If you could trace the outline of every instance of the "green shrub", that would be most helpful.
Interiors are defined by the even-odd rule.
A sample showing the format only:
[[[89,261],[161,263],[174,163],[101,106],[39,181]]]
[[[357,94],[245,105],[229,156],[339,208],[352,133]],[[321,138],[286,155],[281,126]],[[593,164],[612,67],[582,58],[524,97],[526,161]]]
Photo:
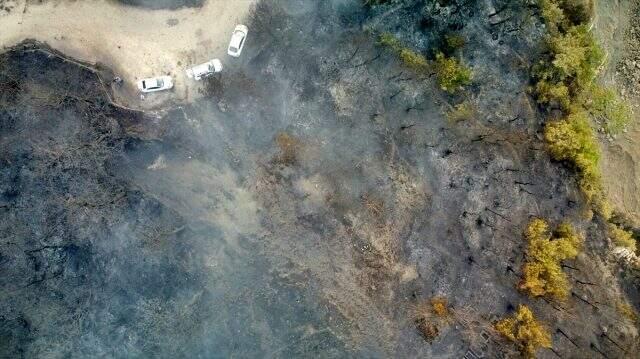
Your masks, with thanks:
[[[542,16],[545,23],[548,29],[549,33],[554,34],[563,29],[567,26],[567,20],[565,16],[564,12],[557,2],[553,0],[539,0],[538,4],[541,10]]]
[[[550,37],[547,42],[548,47],[552,54],[552,58],[551,63],[553,67],[560,79],[570,81],[573,85],[575,94],[590,85],[597,73],[597,68],[601,65],[604,58],[604,52],[597,43],[592,33],[588,29],[586,24],[572,27],[564,34]]]
[[[606,201],[604,194],[599,166],[600,152],[599,146],[590,125],[588,117],[585,111],[573,107],[570,112],[564,119],[547,123],[544,132],[544,138],[551,156],[556,160],[569,162],[576,168],[579,176],[578,183],[581,190],[590,204],[594,205],[594,209],[605,218],[610,217],[610,210]]]
[[[436,55],[435,62],[435,69],[438,81],[439,84],[442,90],[450,93],[454,93],[471,83],[472,75],[472,70],[454,58],[445,56],[441,51]]]
[[[383,46],[388,48],[395,52],[404,64],[409,67],[418,72],[427,72],[429,69],[429,64],[426,58],[422,55],[406,47],[393,35],[389,33],[382,33],[379,38],[378,43]]]
[[[609,223],[608,232],[609,230],[609,235],[614,244],[618,246],[627,248],[633,252],[635,252],[637,248],[636,247],[636,242],[634,238],[632,233],[623,229],[622,229],[615,225]]]
[[[429,64],[427,60],[424,56],[413,51],[407,48],[403,48],[399,53],[399,56],[405,65],[419,72],[426,72],[429,68]]]
[[[602,123],[607,133],[612,134],[616,134],[623,130],[631,121],[631,109],[629,105],[619,97],[615,91],[598,85],[593,85],[589,91],[585,92],[580,101],[593,117]]]
[[[560,121],[550,122],[545,126],[544,137],[551,155],[555,160],[568,161],[577,167],[580,172],[589,173],[597,172],[600,155],[599,147],[596,141],[586,113],[580,110],[576,110]]]
[[[539,104],[559,104],[565,111],[573,99],[581,95],[585,90],[590,88],[593,81],[596,76],[598,66],[602,63],[604,56],[603,52],[596,42],[593,36],[584,25],[571,27],[565,34],[557,34],[548,38],[547,45],[549,52],[548,57],[534,66],[533,75],[536,80],[535,90]]]
[[[569,23],[573,25],[577,25],[586,24],[590,22],[594,14],[595,5],[594,0],[561,0],[559,2],[562,9]]]
[[[465,46],[466,42],[465,38],[461,35],[456,33],[447,34],[444,38],[445,52],[449,54],[453,53],[457,50],[461,49]]]
[[[578,183],[581,190],[594,210],[606,219],[611,217],[611,208],[605,196],[598,164],[599,152],[597,140],[590,126],[588,115],[593,116],[603,124],[608,133],[617,133],[631,120],[631,108],[612,91],[593,84],[598,70],[604,59],[604,53],[588,29],[588,23],[593,16],[594,6],[593,0],[537,0],[549,33],[546,41],[548,52],[544,59],[536,64],[531,71],[535,81],[534,90],[538,103],[561,107],[565,115],[563,120],[549,122],[545,127],[545,139],[553,159],[571,162],[578,171],[579,177]]]
[[[394,35],[385,32],[379,36],[378,43],[382,46],[386,47],[395,52],[404,64],[409,67],[418,72],[429,72],[433,66],[437,77],[439,86],[445,91],[450,93],[454,93],[470,83],[472,76],[472,71],[470,69],[455,58],[446,56],[441,52],[437,53],[432,67],[428,60],[423,55],[412,50],[402,44]]]
[[[560,224],[552,234],[549,229],[547,222],[541,219],[534,219],[528,226],[525,232],[525,237],[528,243],[526,251],[526,261],[522,269],[523,275],[518,288],[534,297],[543,296],[553,299],[562,300],[567,298],[570,286],[566,276],[561,267],[561,261],[575,258],[584,239],[577,234],[571,225],[566,223]]]
[[[544,21],[547,26],[550,33],[554,34],[560,31],[564,31],[573,26],[588,24],[593,16],[594,10],[594,0],[539,0],[538,2]]]
[[[396,38],[393,34],[386,32],[385,32],[380,35],[378,40],[378,44],[389,48],[395,52],[399,52],[403,47],[403,46],[399,39]]]
[[[535,90],[538,103],[545,104],[549,104],[555,106],[559,106],[562,108],[568,108],[571,103],[571,98],[568,87],[561,81],[552,81],[548,79],[540,79],[535,86]]]

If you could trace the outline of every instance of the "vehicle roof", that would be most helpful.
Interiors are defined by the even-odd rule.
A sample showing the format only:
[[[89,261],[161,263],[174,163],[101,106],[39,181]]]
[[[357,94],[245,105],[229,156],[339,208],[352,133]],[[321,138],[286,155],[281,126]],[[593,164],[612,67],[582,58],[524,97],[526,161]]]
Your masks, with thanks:
[[[159,79],[157,78],[148,78],[143,80],[145,83],[147,88],[153,87],[157,87],[158,85]]]
[[[207,73],[213,71],[212,65],[211,61],[205,63],[191,67],[191,70],[195,75]]]
[[[231,45],[237,48],[240,44],[240,42],[243,38],[245,36],[243,32],[241,31],[235,30],[232,36],[232,38],[230,44]]]

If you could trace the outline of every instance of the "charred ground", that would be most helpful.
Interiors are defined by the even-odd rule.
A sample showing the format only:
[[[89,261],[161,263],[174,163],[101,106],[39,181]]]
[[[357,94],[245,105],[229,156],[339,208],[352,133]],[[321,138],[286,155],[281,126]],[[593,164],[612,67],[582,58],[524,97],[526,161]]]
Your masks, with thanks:
[[[627,295],[638,301],[634,287],[616,277],[602,222],[583,220],[581,199],[570,170],[549,160],[539,135],[542,120],[527,91],[529,61],[535,58],[541,28],[530,8],[514,6],[490,15],[508,3],[407,1],[370,9],[355,1],[260,1],[249,22],[253,30],[241,61],[229,65],[222,77],[209,80],[205,100],[159,114],[144,114],[118,108],[109,102],[95,73],[27,45],[5,52],[0,61],[2,170],[1,318],[2,352],[12,356],[60,356],[273,357],[461,357],[470,348],[489,357],[512,352],[511,345],[495,337],[482,338],[493,321],[526,302],[551,329],[555,351],[541,350],[539,356],[632,358],[637,340],[635,325],[616,310],[616,301]],[[565,304],[528,299],[515,289],[523,259],[522,231],[532,217],[574,221],[587,236],[585,249],[578,259],[568,264],[573,296]],[[431,78],[407,70],[392,53],[376,44],[376,33],[389,31],[430,57],[446,32],[457,31],[468,40],[460,57],[474,69],[475,81],[464,92],[454,96],[442,92]],[[440,327],[436,340],[425,341],[415,320],[420,303],[442,296],[465,318]],[[473,106],[474,117],[454,123],[445,114],[465,100]]]

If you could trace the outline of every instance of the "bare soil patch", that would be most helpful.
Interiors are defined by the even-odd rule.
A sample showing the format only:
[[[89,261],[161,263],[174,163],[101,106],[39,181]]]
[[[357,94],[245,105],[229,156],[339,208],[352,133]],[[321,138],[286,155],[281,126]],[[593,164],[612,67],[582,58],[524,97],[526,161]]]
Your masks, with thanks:
[[[150,109],[172,102],[185,102],[198,97],[201,84],[187,78],[184,71],[188,66],[201,63],[214,58],[221,58],[225,66],[230,66],[239,61],[226,56],[226,46],[234,26],[243,22],[253,0],[206,0],[199,8],[183,8],[176,10],[154,10],[144,7],[133,7],[106,0],[90,1],[51,1],[38,4],[26,0],[4,1],[2,6],[11,10],[0,10],[0,47],[10,47],[28,38],[44,42],[53,48],[82,61],[105,64],[124,80],[123,85],[114,88],[117,101],[128,106]],[[175,88],[170,91],[140,96],[135,86],[137,79],[160,75],[170,75],[174,77]],[[159,4],[169,3],[194,4],[200,1],[153,2]],[[148,2],[133,1],[142,5]]]

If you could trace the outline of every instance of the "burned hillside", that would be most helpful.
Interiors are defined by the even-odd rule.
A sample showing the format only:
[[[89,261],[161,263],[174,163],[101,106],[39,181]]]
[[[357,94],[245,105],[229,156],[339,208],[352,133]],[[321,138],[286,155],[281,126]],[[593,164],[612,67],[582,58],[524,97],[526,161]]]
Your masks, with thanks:
[[[601,217],[585,218],[585,203],[570,165],[551,160],[542,138],[543,111],[530,94],[530,68],[540,55],[544,27],[535,6],[521,1],[391,1],[368,5],[360,1],[260,0],[247,22],[251,32],[243,57],[206,82],[202,100],[152,113],[123,108],[110,101],[110,72],[59,57],[43,44],[28,42],[0,54],[1,230],[0,265],[3,275],[0,306],[1,352],[8,357],[348,357],[513,357],[524,350],[497,333],[494,325],[526,305],[550,333],[551,348],[536,351],[540,358],[634,358],[638,337],[632,306],[625,312],[619,303],[638,303],[632,272],[623,278]],[[558,240],[562,222],[570,221],[584,241],[578,255],[561,263],[569,283],[566,301],[530,297],[518,289],[528,246],[524,232],[535,218],[546,219]],[[472,75],[444,83],[441,71],[422,64],[437,63],[440,52],[448,65],[469,68]]]

